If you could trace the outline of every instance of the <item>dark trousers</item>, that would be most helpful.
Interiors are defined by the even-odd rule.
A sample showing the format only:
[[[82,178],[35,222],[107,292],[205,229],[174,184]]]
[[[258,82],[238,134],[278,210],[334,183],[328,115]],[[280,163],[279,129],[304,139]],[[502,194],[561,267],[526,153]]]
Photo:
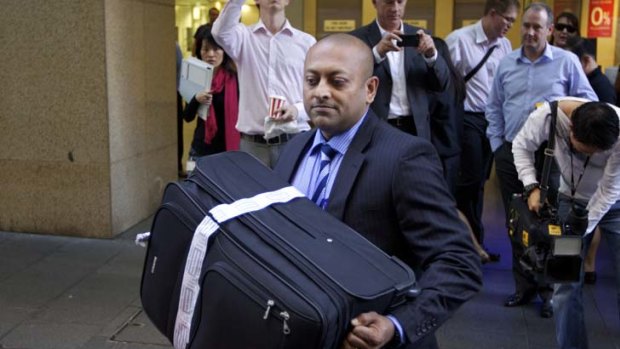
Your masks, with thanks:
[[[505,212],[506,226],[508,226],[509,214],[508,210],[510,201],[514,193],[522,193],[524,189],[522,183],[518,178],[517,171],[514,162],[511,143],[506,142],[494,152],[497,179],[498,177]],[[514,243],[510,237],[512,251],[512,266],[516,292],[527,293],[537,292],[543,300],[550,299],[552,295],[553,290],[550,284],[540,284],[534,280],[533,276],[525,271],[520,263],[524,250],[520,244]],[[554,205],[557,203],[557,191],[559,184],[559,177],[560,173],[557,165],[553,162],[549,179],[549,186],[548,201]],[[543,149],[547,146],[545,142],[536,153],[536,157],[535,165],[537,170],[538,178],[540,178],[540,173],[544,159]]]
[[[458,154],[453,156],[445,157],[439,156],[443,166],[443,172],[450,194],[454,197],[456,197],[460,162],[460,157]]]
[[[487,122],[483,113],[475,113],[465,112],[463,128],[463,135],[461,147],[460,164],[456,194],[457,207],[464,215],[467,219],[479,243],[483,245],[484,237],[484,227],[482,222],[482,218],[484,191],[484,186],[489,174],[492,162],[492,154],[489,142],[486,136],[486,132]]]

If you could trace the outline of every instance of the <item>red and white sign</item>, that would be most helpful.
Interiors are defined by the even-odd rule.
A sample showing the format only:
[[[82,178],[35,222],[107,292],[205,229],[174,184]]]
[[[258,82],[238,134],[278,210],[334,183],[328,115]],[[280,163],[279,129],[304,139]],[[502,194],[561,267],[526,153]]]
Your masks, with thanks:
[[[593,38],[596,37],[611,37],[612,35],[613,18],[614,0],[591,0],[589,5],[588,28],[587,37]]]

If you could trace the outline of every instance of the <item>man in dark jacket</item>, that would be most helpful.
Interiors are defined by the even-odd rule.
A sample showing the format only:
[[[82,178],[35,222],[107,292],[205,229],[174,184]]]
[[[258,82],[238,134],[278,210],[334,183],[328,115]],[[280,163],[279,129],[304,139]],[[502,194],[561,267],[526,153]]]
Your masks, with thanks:
[[[433,349],[438,347],[434,333],[461,304],[473,296],[481,287],[480,263],[464,225],[458,217],[454,201],[448,192],[435,150],[429,141],[403,133],[379,119],[369,107],[375,96],[378,84],[377,77],[372,76],[372,53],[362,41],[345,34],[336,34],[323,39],[309,50],[304,67],[304,106],[316,129],[294,137],[283,150],[275,168],[277,174],[291,183],[331,214],[351,227],[390,255],[395,255],[417,271],[419,295],[386,314],[372,312],[356,315],[342,348],[400,348]]]
[[[402,19],[407,0],[372,0],[378,16],[375,21],[350,33],[365,42],[372,50],[374,58],[374,75],[379,78],[379,86],[374,101],[371,105],[371,109],[382,119],[387,119],[389,123],[405,132],[431,140],[431,135],[428,91],[439,92],[447,91],[449,84],[449,70],[443,58],[438,54],[431,36],[426,33],[420,28],[411,26],[403,23]],[[403,34],[417,36],[420,41],[416,47],[405,46],[400,48],[397,44]]]
[[[585,73],[592,88],[598,97],[600,102],[605,102],[614,105],[616,104],[616,93],[614,87],[606,76],[602,73],[601,69],[596,60],[596,51],[595,44],[592,40],[579,37],[573,37],[568,40],[568,46],[572,52],[576,54],[579,58]]]

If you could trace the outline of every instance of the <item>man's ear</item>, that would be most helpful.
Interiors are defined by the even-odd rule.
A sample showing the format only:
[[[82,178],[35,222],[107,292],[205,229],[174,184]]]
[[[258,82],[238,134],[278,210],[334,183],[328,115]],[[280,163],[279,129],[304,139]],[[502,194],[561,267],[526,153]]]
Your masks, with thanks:
[[[377,92],[379,84],[379,79],[375,76],[371,76],[366,82],[366,90],[367,96],[366,101],[369,105],[373,102]]]

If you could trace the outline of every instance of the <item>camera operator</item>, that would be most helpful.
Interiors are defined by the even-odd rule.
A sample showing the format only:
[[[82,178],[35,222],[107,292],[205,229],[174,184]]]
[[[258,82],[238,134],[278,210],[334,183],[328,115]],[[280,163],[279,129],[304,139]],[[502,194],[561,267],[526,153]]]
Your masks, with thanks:
[[[617,285],[620,285],[620,158],[619,126],[620,109],[602,102],[592,102],[579,98],[568,97],[559,99],[557,115],[555,158],[561,172],[558,208],[558,215],[567,227],[563,234],[569,233],[583,235],[582,256],[590,243],[593,230],[598,226],[605,237],[612,253]],[[531,113],[525,124],[514,140],[512,149],[519,178],[524,184],[530,210],[538,212],[540,208],[540,194],[534,166],[534,153],[549,136],[550,105],[547,103]],[[556,338],[560,348],[588,348],[582,299],[583,271],[582,266],[580,282],[556,284],[554,289],[553,304],[555,314]],[[620,303],[620,292],[617,297]]]

